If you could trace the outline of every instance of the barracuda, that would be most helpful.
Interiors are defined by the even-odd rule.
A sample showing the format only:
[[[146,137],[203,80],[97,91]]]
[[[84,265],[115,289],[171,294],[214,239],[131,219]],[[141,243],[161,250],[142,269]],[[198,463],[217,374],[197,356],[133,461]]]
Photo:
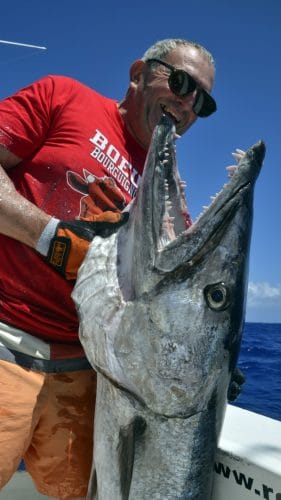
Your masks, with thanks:
[[[227,391],[239,352],[244,315],[251,230],[254,185],[262,164],[265,148],[262,141],[249,149],[232,178],[193,225],[187,230],[184,214],[185,200],[176,164],[174,124],[169,115],[163,115],[153,134],[141,185],[130,210],[129,222],[109,238],[95,238],[80,270],[73,296],[80,319],[80,338],[88,358],[98,374],[94,442],[94,461],[88,499],[109,500],[180,499],[207,500],[211,497],[214,456],[226,406]]]

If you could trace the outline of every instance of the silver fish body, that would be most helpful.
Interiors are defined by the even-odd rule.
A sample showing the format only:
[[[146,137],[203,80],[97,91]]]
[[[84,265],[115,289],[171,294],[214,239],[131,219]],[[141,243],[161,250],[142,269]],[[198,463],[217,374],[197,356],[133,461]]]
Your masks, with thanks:
[[[179,499],[208,500],[211,496],[214,455],[223,421],[229,383],[238,358],[244,316],[252,219],[254,185],[263,161],[265,147],[262,141],[248,151],[232,178],[199,219],[187,230],[185,222],[185,200],[177,168],[172,119],[164,115],[155,129],[148,154],[141,186],[131,207],[129,221],[109,238],[95,238],[81,268],[73,294],[80,320],[80,338],[88,358],[98,374],[94,444],[94,461],[88,499],[109,500]]]

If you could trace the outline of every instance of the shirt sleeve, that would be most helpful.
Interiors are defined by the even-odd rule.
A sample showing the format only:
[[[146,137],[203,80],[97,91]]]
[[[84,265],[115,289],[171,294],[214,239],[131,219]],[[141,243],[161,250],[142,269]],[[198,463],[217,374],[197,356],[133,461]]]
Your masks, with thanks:
[[[22,159],[27,158],[39,148],[46,138],[50,126],[53,89],[53,77],[47,76],[24,88],[13,95],[0,102],[0,143],[17,156]]]

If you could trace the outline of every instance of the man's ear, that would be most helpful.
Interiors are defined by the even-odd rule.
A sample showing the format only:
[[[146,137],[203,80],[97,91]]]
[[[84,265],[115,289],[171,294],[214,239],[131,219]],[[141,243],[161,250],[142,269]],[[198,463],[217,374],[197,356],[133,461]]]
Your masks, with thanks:
[[[137,60],[131,65],[130,72],[130,81],[136,83],[138,83],[140,79],[140,78],[143,74],[143,69],[145,65],[145,62],[141,60]]]

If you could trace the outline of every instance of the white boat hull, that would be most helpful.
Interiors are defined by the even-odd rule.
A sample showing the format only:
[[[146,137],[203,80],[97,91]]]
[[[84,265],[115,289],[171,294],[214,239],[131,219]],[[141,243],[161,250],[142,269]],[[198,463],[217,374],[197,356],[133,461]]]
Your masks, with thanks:
[[[234,406],[228,405],[218,449],[214,466],[214,487],[212,500],[246,500],[250,499],[281,500],[281,422]]]

